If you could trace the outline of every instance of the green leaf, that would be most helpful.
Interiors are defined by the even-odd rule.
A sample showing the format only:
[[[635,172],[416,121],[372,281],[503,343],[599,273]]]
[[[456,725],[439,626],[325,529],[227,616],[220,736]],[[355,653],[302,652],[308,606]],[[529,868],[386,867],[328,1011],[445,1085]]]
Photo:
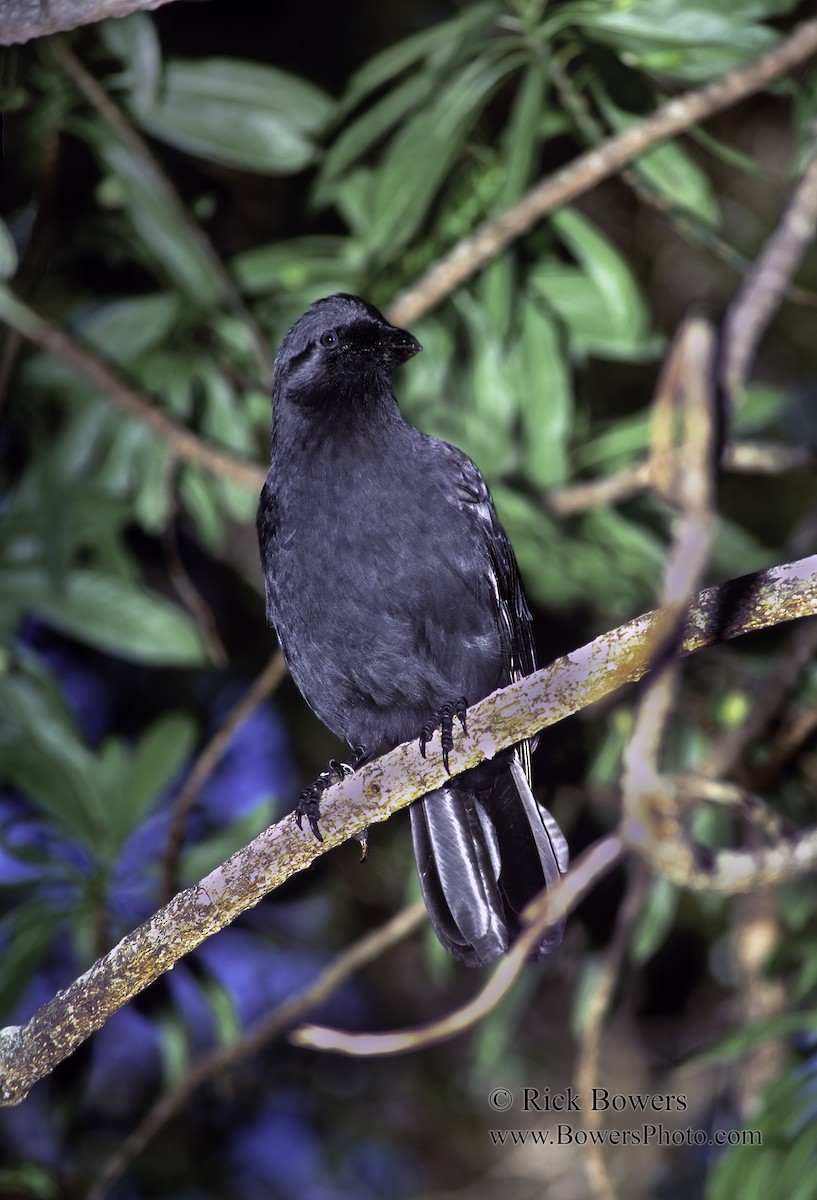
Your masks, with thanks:
[[[800,1012],[780,1014],[754,1022],[749,1025],[733,1031],[718,1040],[710,1049],[695,1055],[686,1065],[694,1069],[710,1064],[732,1062],[741,1057],[750,1049],[767,1040],[787,1037],[794,1033],[817,1034],[817,1010],[813,1009]]]
[[[359,247],[348,238],[325,235],[290,239],[285,242],[268,244],[241,253],[232,260],[231,268],[242,291],[250,295],[263,295],[281,288],[291,291],[318,284],[326,280],[345,280],[354,279],[361,270],[363,260]]]
[[[503,133],[502,152],[504,162],[503,181],[498,200],[497,208],[501,211],[518,198],[529,184],[536,165],[535,150],[541,135],[541,117],[543,112],[547,77],[545,63],[537,57],[525,70],[515,96],[509,120]]]
[[[678,903],[678,889],[663,876],[657,876],[652,883],[632,934],[630,952],[634,961],[638,963],[646,962],[663,943],[673,923]]]
[[[128,87],[131,92],[131,101],[137,107],[145,107],[154,102],[161,82],[162,55],[159,40],[154,23],[147,13],[134,12],[126,17],[102,21],[96,26],[96,30],[107,50],[113,55],[123,61],[127,69],[123,75],[108,83]]]
[[[614,346],[627,355],[643,353],[650,344],[648,335],[649,319],[647,309],[639,287],[625,259],[589,220],[573,209],[562,209],[551,217],[551,224],[563,242],[579,262],[588,281],[594,286],[604,312],[607,329],[600,339],[601,344],[607,343],[610,350]],[[585,330],[588,349],[594,340],[592,324],[588,323]],[[556,289],[548,299],[559,311],[560,297]],[[581,329],[581,320],[577,321],[574,311],[573,330]]]
[[[2,721],[2,738],[0,742],[3,764],[3,775],[28,796],[36,806],[87,847],[97,849],[106,842],[105,806],[94,775],[93,756],[80,738],[74,721],[53,682],[46,677],[38,679],[22,673],[0,675],[0,717]]]
[[[522,461],[526,476],[537,488],[550,488],[564,483],[568,477],[568,441],[572,427],[573,407],[572,379],[553,322],[538,306],[529,302],[522,308],[519,353],[520,394],[523,400],[519,408],[522,430]]]
[[[133,115],[140,125],[160,139],[182,150],[224,164],[268,174],[289,174],[303,169],[316,158],[315,137],[322,131],[332,113],[333,103],[324,92],[302,79],[280,69],[249,61],[214,58],[201,60],[173,60],[167,65],[161,90],[153,104],[132,104]]]
[[[0,220],[0,280],[11,279],[16,271],[18,263],[18,257],[16,247],[7,225],[4,221]]]
[[[185,508],[195,523],[198,535],[206,548],[213,554],[219,554],[222,548],[224,524],[215,481],[211,476],[195,468],[185,465],[179,473],[178,489]]]
[[[628,4],[577,9],[577,18],[589,39],[617,48],[625,63],[678,81],[699,82],[721,75],[770,49],[779,39],[779,33],[756,22],[792,11],[798,0],[730,0],[729,4],[716,6],[696,0],[633,0]]]
[[[459,15],[448,21],[438,23],[396,43],[367,61],[353,76],[343,100],[343,110],[349,111],[371,92],[392,81],[411,66],[430,56],[437,70],[444,71],[450,59],[458,59],[472,38],[482,42],[485,32],[502,11],[499,4],[491,2],[470,4]]]
[[[61,592],[54,589],[44,568],[0,572],[0,586],[7,602],[36,613],[52,626],[93,646],[126,659],[153,665],[191,666],[206,662],[206,649],[198,628],[187,614],[162,597],[128,580],[81,567],[71,571]]]
[[[72,324],[77,333],[94,348],[113,361],[125,364],[138,360],[150,349],[163,342],[179,323],[180,297],[170,293],[157,293],[152,295],[126,298],[112,301],[92,311],[87,310],[74,316]]]
[[[111,779],[108,811],[113,835],[119,844],[135,829],[153,808],[189,758],[195,742],[196,726],[191,717],[180,713],[170,713],[153,724],[130,754],[126,750],[124,756],[117,765],[116,778]]]
[[[44,1164],[33,1162],[27,1162],[15,1167],[0,1169],[0,1191],[11,1194],[23,1193],[25,1195],[34,1197],[38,1200],[58,1200],[59,1188],[55,1172]]]
[[[40,900],[29,900],[17,904],[13,910],[0,921],[0,936],[3,946],[3,970],[0,974],[0,1019],[4,1019],[17,1003],[21,994],[49,950],[58,931],[53,912]]]
[[[707,175],[678,141],[671,141],[639,157],[634,164],[638,172],[663,196],[673,209],[689,211],[707,225],[714,227],[719,224],[720,214],[717,198]],[[599,86],[593,90],[601,108],[614,130],[624,130],[639,122],[642,117],[624,110],[615,105]]]
[[[375,175],[371,209],[371,224],[365,235],[366,245],[372,251],[388,250],[390,256],[411,241],[420,226],[469,130],[499,84],[525,57],[519,54],[498,57],[495,49],[463,67],[438,93],[434,100],[406,122],[391,141]]]
[[[141,158],[109,138],[97,138],[100,155],[108,168],[116,174],[126,188],[128,216],[139,241],[146,248],[152,266],[160,276],[168,277],[179,286],[188,298],[203,308],[214,307],[219,301],[220,293],[208,260],[186,223],[167,200],[152,178],[146,175]]]
[[[397,124],[403,121],[429,97],[437,84],[435,77],[428,71],[411,76],[388,92],[382,99],[364,110],[363,114],[343,129],[327,151],[315,187],[319,203],[325,189],[357,160],[362,157]]]

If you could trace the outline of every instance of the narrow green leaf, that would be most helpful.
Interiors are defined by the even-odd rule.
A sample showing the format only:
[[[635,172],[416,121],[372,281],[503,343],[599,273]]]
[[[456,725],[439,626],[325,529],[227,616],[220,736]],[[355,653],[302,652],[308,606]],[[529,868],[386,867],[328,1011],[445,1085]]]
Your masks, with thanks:
[[[119,843],[138,827],[144,818],[153,808],[191,754],[195,740],[196,727],[191,717],[178,713],[171,713],[154,723],[144,735],[132,753],[126,753],[120,765],[118,786],[110,791],[109,817],[114,838]]]
[[[437,70],[444,70],[448,59],[455,59],[461,55],[470,38],[477,37],[481,40],[483,34],[501,12],[501,6],[493,2],[469,4],[459,15],[448,21],[438,23],[396,43],[367,61],[352,78],[343,101],[343,110],[349,111],[371,92],[392,81],[404,71],[428,56],[433,56]]]
[[[518,355],[522,402],[519,407],[522,438],[522,462],[526,476],[536,487],[544,489],[560,485],[568,479],[568,441],[571,432],[573,413],[573,394],[570,368],[565,360],[554,323],[539,307],[529,301],[522,309],[519,351]]]
[[[498,57],[495,50],[466,65],[440,91],[434,100],[403,125],[391,142],[375,176],[372,203],[372,223],[366,234],[366,244],[373,251],[388,249],[390,255],[411,241],[421,224],[468,132],[496,88],[524,57],[517,54]]]
[[[638,963],[646,962],[663,943],[673,923],[678,903],[678,889],[665,877],[657,876],[652,883],[632,934],[630,950],[633,960]]]
[[[634,275],[623,257],[590,220],[572,209],[563,209],[553,215],[551,223],[561,239],[575,256],[595,285],[604,303],[612,328],[624,342],[639,345],[645,341],[648,325],[647,309]]]
[[[147,13],[135,12],[125,17],[101,21],[96,27],[97,32],[109,52],[123,61],[127,69],[124,74],[108,84],[128,87],[131,93],[131,102],[137,107],[144,107],[153,103],[161,82],[162,55],[160,43],[154,22]]]
[[[529,184],[536,166],[535,150],[540,137],[540,129],[547,79],[545,63],[537,57],[525,70],[515,96],[509,120],[503,133],[502,148],[504,167],[504,176],[497,207],[502,210],[518,198]]]
[[[437,82],[430,72],[414,74],[387,93],[381,100],[364,110],[361,116],[345,127],[327,151],[315,187],[319,199],[324,189],[358,159],[362,157],[397,124],[401,122],[430,96]]]
[[[666,200],[675,209],[689,211],[707,225],[715,227],[719,224],[720,214],[717,198],[707,175],[678,141],[671,141],[636,159],[635,165],[638,171]],[[598,86],[594,92],[603,112],[614,130],[619,131],[638,123],[642,118],[615,105]]]
[[[15,244],[6,223],[0,219],[0,280],[11,279],[16,271],[18,263],[18,257]]]
[[[173,60],[167,65],[162,87],[153,104],[132,107],[136,121],[155,136],[183,150],[217,162],[269,174],[287,174],[301,170],[315,158],[315,139],[331,116],[334,102],[317,87],[290,73],[263,64],[240,60],[214,58],[202,60]]]
[[[80,336],[92,346],[116,362],[127,363],[140,359],[146,351],[163,342],[177,325],[179,318],[180,300],[177,295],[169,293],[157,293],[152,295],[125,298],[108,302],[92,311],[85,310],[73,318],[72,325]]]
[[[74,721],[55,688],[42,686],[36,679],[24,675],[7,673],[0,677],[0,715],[3,730],[2,743],[3,775],[23,791],[40,810],[46,813],[67,832],[88,847],[97,848],[104,842],[105,806],[93,771],[93,755],[81,740]]]

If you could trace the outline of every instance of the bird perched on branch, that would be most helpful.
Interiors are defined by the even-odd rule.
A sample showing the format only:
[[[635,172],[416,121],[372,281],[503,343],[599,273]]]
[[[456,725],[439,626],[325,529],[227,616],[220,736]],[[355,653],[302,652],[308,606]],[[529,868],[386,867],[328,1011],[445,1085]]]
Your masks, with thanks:
[[[466,725],[468,705],[535,669],[531,622],[514,555],[478,467],[458,448],[422,433],[402,418],[392,391],[392,371],[422,348],[412,335],[389,324],[377,309],[355,296],[339,294],[315,302],[285,335],[274,367],[271,466],[261,497],[257,521],[268,612],[296,684],[318,717],[357,752],[355,766],[416,737],[423,751],[438,729],[446,767],[456,724]],[[412,835],[423,894],[437,937],[459,959],[476,967],[507,950],[520,928],[520,912],[536,893],[559,878],[567,865],[567,845],[553,817],[535,801],[530,788],[530,746],[525,743],[456,777],[410,806]],[[301,798],[296,812],[319,838],[319,796],[332,777],[326,772]],[[531,957],[543,959],[560,943],[562,928],[550,928]]]

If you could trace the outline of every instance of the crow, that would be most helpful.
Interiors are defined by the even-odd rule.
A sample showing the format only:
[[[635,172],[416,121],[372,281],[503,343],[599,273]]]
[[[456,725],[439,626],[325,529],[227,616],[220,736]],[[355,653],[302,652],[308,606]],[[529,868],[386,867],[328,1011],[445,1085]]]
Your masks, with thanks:
[[[470,457],[454,446],[423,433],[402,418],[392,390],[392,371],[422,348],[412,335],[391,325],[376,308],[354,295],[338,294],[314,302],[285,335],[275,362],[270,470],[260,498],[258,532],[269,622],[274,627],[295,684],[322,722],[356,751],[355,766],[417,737],[422,751],[439,728],[446,769],[456,721],[466,728],[467,706],[535,669],[531,621],[513,550],[499,521],[485,481]],[[567,868],[567,844],[554,818],[534,800],[530,785],[530,744],[523,743],[454,778],[410,806],[411,829],[422,891],[435,933],[456,958],[472,966],[484,965],[506,951],[520,930],[520,912],[539,890],[554,883]],[[319,798],[332,776],[328,771],[301,796],[296,812],[319,838]],[[548,928],[530,958],[542,960],[561,943],[562,926]]]

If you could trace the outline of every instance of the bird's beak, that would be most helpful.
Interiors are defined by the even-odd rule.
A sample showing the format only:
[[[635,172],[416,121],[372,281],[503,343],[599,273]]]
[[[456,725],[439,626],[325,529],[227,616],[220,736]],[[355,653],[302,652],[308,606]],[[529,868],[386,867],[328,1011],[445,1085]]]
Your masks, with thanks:
[[[383,330],[383,335],[378,347],[387,365],[395,366],[406,361],[423,348],[420,344],[408,331],[389,326]]]

